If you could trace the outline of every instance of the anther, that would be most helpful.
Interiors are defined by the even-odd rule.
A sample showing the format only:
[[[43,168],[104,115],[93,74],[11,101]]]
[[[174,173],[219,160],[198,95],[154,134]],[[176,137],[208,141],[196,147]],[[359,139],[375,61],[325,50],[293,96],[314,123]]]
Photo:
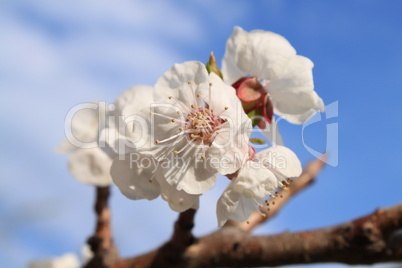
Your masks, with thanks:
[[[191,83],[191,81],[186,82],[190,85]]]
[[[209,82],[209,86],[212,86],[214,84],[210,83]]]
[[[228,110],[228,107],[224,107],[225,110]]]
[[[195,107],[192,103],[191,108],[193,108],[194,110]]]
[[[171,122],[175,122],[175,119],[172,119]]]
[[[195,96],[200,97],[200,94],[199,93]]]
[[[155,140],[155,143],[158,144],[159,144],[160,141],[159,140]]]
[[[172,96],[168,96],[168,99],[172,99]]]
[[[176,155],[178,155],[180,153],[177,151],[172,152]]]
[[[181,126],[179,129],[179,131],[183,131],[184,130]]]
[[[202,159],[204,159],[207,158],[203,155],[202,154],[200,158]]]
[[[246,223],[249,224],[251,223],[247,220]]]
[[[178,110],[177,113],[178,114],[180,114],[182,112]]]

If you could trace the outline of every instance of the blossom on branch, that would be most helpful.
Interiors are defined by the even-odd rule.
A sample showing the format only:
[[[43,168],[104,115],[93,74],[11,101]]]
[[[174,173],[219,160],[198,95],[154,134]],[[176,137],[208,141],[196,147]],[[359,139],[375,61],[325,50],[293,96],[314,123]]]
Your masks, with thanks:
[[[164,163],[161,167],[163,175],[168,183],[179,191],[183,191],[192,195],[199,195],[212,188],[216,181],[218,173],[224,174],[231,174],[237,171],[248,157],[248,140],[250,124],[250,120],[244,112],[233,88],[227,85],[214,73],[208,74],[205,65],[200,62],[193,61],[180,64],[176,64],[159,79],[153,89],[153,99],[143,99],[127,104],[126,110],[130,107],[147,106],[140,111],[134,107],[131,115],[142,117],[146,123],[151,124],[147,127],[132,127],[133,136],[145,136],[147,141],[150,139],[151,143],[145,142],[136,149],[143,154],[149,155],[159,163]]]
[[[191,208],[198,209],[198,203],[199,195],[190,195],[183,191],[176,190],[175,188],[167,183],[162,170],[162,163],[157,161],[149,155],[143,154],[140,151],[150,149],[150,133],[146,132],[151,130],[150,120],[140,115],[144,109],[148,110],[153,101],[153,87],[141,85],[131,87],[119,95],[114,103],[116,108],[113,114],[114,118],[107,128],[101,131],[100,143],[104,144],[103,149],[112,157],[113,161],[110,170],[110,174],[114,182],[125,196],[130,199],[136,200],[143,199],[152,200],[156,198],[160,195],[169,205],[171,209],[178,212],[182,212]]]
[[[255,154],[255,158],[247,162],[239,171],[227,187],[218,201],[217,206],[217,211],[218,225],[223,226],[228,219],[230,219],[241,222],[247,220],[252,212],[264,206],[268,206],[268,201],[264,199],[267,196],[276,197],[275,190],[279,187],[285,188],[290,178],[299,176],[302,172],[301,163],[295,154],[288,148],[281,146],[276,146],[264,150]]]
[[[233,84],[246,110],[254,110],[262,108],[266,110],[257,110],[257,114],[265,118],[268,123],[271,123],[273,112],[283,117],[291,123],[301,124],[317,111],[324,111],[324,106],[323,101],[314,90],[314,86],[312,73],[313,63],[307,58],[296,54],[296,50],[291,45],[285,38],[275,33],[266,31],[258,30],[247,32],[239,27],[235,27],[234,31],[228,40],[226,46],[226,51],[222,63],[222,71],[225,82]],[[246,78],[249,74],[253,77]],[[265,94],[261,89],[265,89]],[[264,127],[263,123],[259,127]]]

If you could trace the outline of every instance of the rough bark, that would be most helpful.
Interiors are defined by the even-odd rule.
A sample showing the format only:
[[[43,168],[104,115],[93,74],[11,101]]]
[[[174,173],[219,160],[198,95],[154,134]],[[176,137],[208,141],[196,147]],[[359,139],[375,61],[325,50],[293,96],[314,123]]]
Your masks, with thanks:
[[[392,262],[402,261],[402,249],[399,237],[395,243],[395,230],[402,229],[402,203],[393,207],[385,209],[380,209],[369,215],[355,220],[332,227],[303,232],[289,233],[267,236],[252,236],[248,232],[232,226],[220,230],[197,240],[186,249],[180,261],[175,263],[175,267],[250,267],[277,266],[293,264],[335,262],[347,264],[370,264],[382,262]],[[129,268],[155,267],[153,262],[155,258],[163,248],[138,257],[121,260],[111,267],[116,268]],[[161,265],[157,267],[170,267]]]

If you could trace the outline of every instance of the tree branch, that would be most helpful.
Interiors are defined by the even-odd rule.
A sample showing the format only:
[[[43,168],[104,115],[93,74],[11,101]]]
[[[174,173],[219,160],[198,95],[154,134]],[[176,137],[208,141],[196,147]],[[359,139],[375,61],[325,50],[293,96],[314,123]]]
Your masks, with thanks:
[[[308,263],[339,262],[347,264],[371,264],[381,262],[402,261],[402,249],[399,242],[399,247],[395,248],[395,243],[391,243],[395,230],[402,228],[402,203],[393,207],[385,209],[380,209],[369,215],[355,220],[332,227],[305,232],[285,233],[269,236],[252,236],[247,232],[234,227],[227,227],[200,239],[188,247],[179,262],[175,263],[175,267],[191,267],[195,268],[208,267],[246,267],[253,266],[258,267]],[[154,267],[145,264],[153,261],[144,262],[144,259],[156,257],[163,248],[139,257],[123,260],[110,267],[116,268],[143,267]],[[162,267],[170,267],[161,263]]]
[[[138,257],[129,259],[121,260],[111,267],[119,268],[132,267],[145,267],[156,268],[165,267],[163,268],[176,267],[184,263],[183,256],[188,248],[188,247],[197,242],[191,231],[194,225],[194,217],[197,210],[191,209],[187,210],[187,211],[180,213],[179,217],[174,226],[174,231],[170,240],[159,248],[159,249]]]
[[[96,216],[96,225],[94,235],[89,238],[88,242],[94,255],[94,257],[88,263],[85,267],[88,268],[95,267],[99,268],[106,267],[111,264],[115,262],[118,258],[117,250],[113,242],[112,236],[111,219],[111,214],[108,205],[108,201],[110,194],[110,186],[104,187],[96,187],[96,191],[95,204],[94,208]]]

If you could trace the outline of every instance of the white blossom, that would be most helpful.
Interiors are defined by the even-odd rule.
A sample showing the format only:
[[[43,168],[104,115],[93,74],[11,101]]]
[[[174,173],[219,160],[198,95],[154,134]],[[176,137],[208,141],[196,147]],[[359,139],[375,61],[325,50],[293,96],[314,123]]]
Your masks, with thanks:
[[[113,123],[109,123],[109,126],[102,131],[100,141],[105,144],[104,150],[112,157],[113,161],[110,170],[110,174],[114,183],[118,186],[119,190],[128,198],[135,200],[142,199],[152,200],[160,196],[168,203],[171,209],[178,212],[182,212],[190,208],[198,209],[199,195],[191,195],[179,190],[167,183],[162,168],[162,162],[159,162],[149,155],[139,153],[146,148],[150,148],[150,133],[143,130],[150,131],[151,128],[149,118],[141,117],[141,110],[148,109],[153,102],[153,87],[143,85],[139,85],[129,88],[118,96],[115,102],[115,107]],[[137,127],[141,131],[136,131]]]
[[[71,153],[68,162],[69,171],[79,182],[97,186],[108,186],[111,182],[109,172],[112,161],[107,154],[97,146],[99,129],[101,128],[105,121],[107,116],[105,109],[105,105],[101,105],[101,103],[92,103],[95,107],[94,109],[88,108],[78,110],[74,115],[71,121],[71,133],[72,137],[67,137],[57,149],[58,152],[65,153]],[[95,144],[89,148],[84,148],[78,143]]]
[[[281,146],[276,146],[263,150],[255,155],[255,159],[246,163],[239,171],[237,175],[229,184],[218,201],[217,206],[217,211],[218,225],[223,226],[228,219],[239,221],[244,221],[248,219],[251,213],[255,210],[259,211],[259,208],[265,205],[265,196],[272,196],[278,187],[284,187],[287,183],[288,178],[297,177],[301,174],[302,170],[300,162],[296,155],[292,151],[285,147]]]
[[[247,32],[239,27],[235,27],[234,31],[226,43],[226,51],[222,63],[222,72],[226,83],[232,84],[239,79],[248,75],[256,77],[260,82],[269,95],[275,113],[282,116],[291,123],[301,124],[317,111],[324,111],[324,103],[314,90],[313,76],[312,71],[313,65],[312,61],[305,57],[296,54],[296,50],[291,45],[284,37],[275,33],[266,31],[258,30]]]
[[[60,257],[32,261],[28,264],[27,268],[79,268],[80,264],[78,259],[76,255],[71,253],[67,253]]]
[[[233,88],[225,84],[214,72],[209,75],[203,63],[193,61],[175,65],[164,74],[157,82],[154,88],[153,98],[154,104],[150,109],[146,109],[143,114],[147,115],[152,126],[150,147],[143,146],[140,152],[154,156],[156,160],[167,164],[162,166],[162,171],[168,183],[178,189],[194,195],[201,194],[214,186],[218,173],[229,174],[236,172],[248,155],[248,129],[251,124],[250,120],[244,112]]]

